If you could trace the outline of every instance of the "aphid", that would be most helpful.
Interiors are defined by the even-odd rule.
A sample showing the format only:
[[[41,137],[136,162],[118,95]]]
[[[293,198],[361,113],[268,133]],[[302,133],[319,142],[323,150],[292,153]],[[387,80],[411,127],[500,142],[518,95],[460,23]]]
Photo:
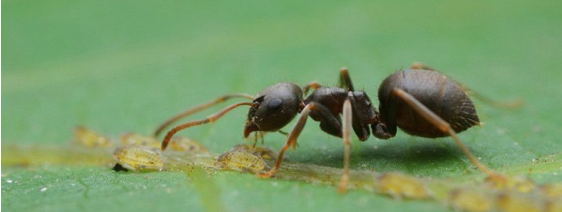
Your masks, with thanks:
[[[270,160],[276,158],[277,158],[278,155],[273,150],[265,148],[260,147],[256,147],[245,144],[239,144],[241,145],[237,145],[232,149],[238,149],[243,150],[249,152],[257,152],[262,158],[266,160]]]
[[[547,203],[545,209],[546,212],[558,212],[562,211],[562,200],[560,199],[556,199],[558,200],[552,200],[548,202]]]
[[[449,202],[451,206],[457,210],[462,211],[470,211],[481,212],[490,211],[493,209],[494,205],[493,197],[492,196],[481,191],[474,189],[467,188],[463,189],[456,189],[449,193]]]
[[[175,151],[186,152],[207,152],[207,149],[203,145],[198,142],[188,138],[178,136],[173,138],[170,142],[170,148]],[[160,147],[161,143],[153,137],[143,136],[133,133],[130,133],[122,135],[121,140],[123,146],[132,145],[134,144],[151,147],[158,148]]]
[[[86,147],[108,147],[112,146],[112,143],[110,139],[95,132],[87,128],[80,126],[79,126],[74,129],[75,139],[77,143]]]
[[[562,184],[558,183],[553,183],[555,184],[547,184],[543,185],[540,187],[540,191],[545,194],[548,198],[555,199],[560,199],[562,202]]]
[[[122,166],[127,169],[135,171],[150,170],[162,170],[164,166],[164,162],[161,153],[160,149],[141,145],[134,144],[128,146],[120,147],[114,151],[114,156],[118,164]]]
[[[344,150],[344,169],[339,188],[340,191],[345,191],[348,182],[351,139],[351,130],[364,142],[372,131],[375,137],[382,139],[388,139],[395,136],[398,128],[411,135],[429,138],[434,138],[450,136],[474,165],[490,176],[501,179],[501,176],[484,165],[473,155],[457,136],[457,134],[473,126],[481,124],[472,102],[461,85],[442,74],[428,67],[415,63],[410,69],[398,71],[384,79],[379,88],[378,97],[380,103],[378,112],[365,91],[355,91],[347,69],[341,69],[339,87],[327,87],[313,81],[302,88],[292,83],[279,83],[268,87],[255,96],[244,94],[233,94],[222,96],[211,102],[197,106],[173,117],[158,127],[155,133],[156,136],[167,126],[175,121],[229,99],[237,97],[246,98],[253,101],[233,104],[206,118],[185,123],[175,127],[168,132],[162,142],[162,150],[165,150],[172,137],[181,130],[195,126],[214,122],[235,108],[242,106],[250,106],[243,132],[245,138],[253,132],[276,132],[285,126],[300,113],[298,120],[289,134],[286,143],[279,153],[275,166],[268,173],[258,173],[262,177],[272,177],[280,167],[285,151],[291,147],[296,148],[298,138],[309,117],[320,123],[320,129],[328,134],[343,138]],[[306,93],[311,88],[315,90],[305,98]]]
[[[128,134],[123,134],[121,137],[121,142],[123,146],[136,145],[158,148],[160,146],[160,142],[155,138],[146,136],[142,136],[134,133],[126,133]]]
[[[258,152],[254,151],[249,151],[244,148],[234,148],[234,149],[223,154],[218,157],[215,164],[217,168],[224,169],[228,169],[237,171],[242,172],[250,172],[255,173],[262,170],[266,168],[267,166],[265,162]]]
[[[497,208],[505,212],[538,212],[543,211],[545,206],[546,206],[544,202],[539,199],[532,196],[516,193],[510,192],[506,192],[501,194],[497,197],[496,204]]]
[[[384,173],[376,179],[375,187],[376,191],[385,194],[387,194],[395,198],[421,199],[431,198],[431,194],[424,183],[417,179],[413,177],[400,173]]]
[[[170,141],[170,145],[169,145],[172,150],[183,152],[206,152],[208,151],[205,146],[194,140],[184,137],[175,137]]]
[[[532,191],[536,188],[536,184],[531,180],[525,177],[505,177],[501,178],[489,177],[485,179],[485,183],[488,187],[500,190],[511,191],[513,191],[521,193],[528,193]]]

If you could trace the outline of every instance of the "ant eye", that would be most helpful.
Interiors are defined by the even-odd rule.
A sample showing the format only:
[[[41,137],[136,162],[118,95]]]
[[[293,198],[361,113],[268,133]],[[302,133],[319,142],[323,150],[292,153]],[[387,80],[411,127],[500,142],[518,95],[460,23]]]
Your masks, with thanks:
[[[270,100],[267,106],[269,111],[275,111],[281,108],[282,106],[282,100],[277,98],[273,98],[275,99]]]

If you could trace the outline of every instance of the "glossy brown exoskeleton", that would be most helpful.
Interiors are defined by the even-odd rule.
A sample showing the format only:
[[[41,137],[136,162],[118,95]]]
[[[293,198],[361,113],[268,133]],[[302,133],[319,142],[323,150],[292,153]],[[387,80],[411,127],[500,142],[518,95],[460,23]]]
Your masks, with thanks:
[[[300,113],[298,120],[288,136],[286,143],[280,152],[275,165],[269,172],[258,174],[263,177],[270,177],[274,175],[281,165],[285,151],[291,147],[296,148],[298,138],[309,117],[320,123],[320,129],[331,135],[343,138],[345,147],[344,158],[344,171],[340,185],[340,191],[345,190],[349,176],[349,156],[351,141],[351,130],[355,133],[362,142],[369,138],[371,131],[375,137],[382,139],[388,139],[395,136],[398,128],[411,135],[429,138],[451,136],[471,161],[481,170],[491,176],[499,176],[476,159],[455,134],[479,124],[479,119],[473,104],[461,85],[442,74],[428,67],[415,63],[410,69],[398,71],[384,79],[379,88],[379,111],[376,110],[369,97],[364,91],[355,91],[346,68],[341,69],[339,87],[326,87],[314,82],[308,84],[302,88],[292,83],[278,83],[265,89],[255,96],[244,94],[232,94],[223,96],[209,103],[198,106],[173,117],[160,126],[155,133],[156,136],[169,124],[181,118],[234,97],[250,98],[253,102],[242,102],[231,105],[205,119],[198,120],[179,125],[168,132],[162,143],[163,151],[173,135],[182,129],[215,121],[234,108],[244,105],[250,106],[247,120],[244,128],[244,137],[248,137],[253,132],[271,132],[278,131],[285,126]],[[305,98],[304,97],[311,88],[315,90]]]

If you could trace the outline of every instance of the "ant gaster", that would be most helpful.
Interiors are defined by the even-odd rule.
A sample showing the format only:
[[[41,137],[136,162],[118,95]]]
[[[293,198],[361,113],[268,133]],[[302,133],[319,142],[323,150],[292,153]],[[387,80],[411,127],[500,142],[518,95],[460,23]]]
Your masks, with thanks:
[[[244,137],[248,137],[253,132],[271,132],[278,131],[285,126],[300,112],[298,120],[289,134],[286,143],[280,152],[275,165],[269,172],[257,174],[262,177],[272,177],[280,167],[285,151],[291,147],[296,148],[297,140],[309,117],[320,123],[320,129],[331,135],[343,138],[344,148],[344,170],[339,187],[339,191],[345,191],[348,182],[351,139],[351,133],[352,129],[361,141],[365,141],[372,131],[374,136],[380,139],[388,139],[395,136],[398,128],[411,135],[429,138],[451,136],[456,143],[473,164],[491,177],[502,177],[484,165],[468,150],[456,134],[480,123],[476,111],[472,102],[461,85],[444,75],[428,67],[415,62],[410,69],[397,71],[384,79],[378,90],[379,111],[376,110],[367,94],[363,91],[356,91],[349,76],[347,69],[343,68],[340,73],[339,87],[325,87],[316,82],[309,83],[302,88],[292,83],[279,83],[266,88],[254,97],[247,94],[233,94],[220,97],[213,101],[188,110],[173,117],[161,125],[154,134],[157,135],[168,125],[179,119],[229,99],[238,97],[250,99],[253,101],[233,104],[214,114],[204,119],[197,120],[180,125],[170,130],[165,137],[161,147],[163,151],[174,134],[181,130],[194,126],[214,122],[233,109],[237,107],[245,105],[250,107],[244,130]],[[308,97],[304,97],[310,88],[315,89]]]

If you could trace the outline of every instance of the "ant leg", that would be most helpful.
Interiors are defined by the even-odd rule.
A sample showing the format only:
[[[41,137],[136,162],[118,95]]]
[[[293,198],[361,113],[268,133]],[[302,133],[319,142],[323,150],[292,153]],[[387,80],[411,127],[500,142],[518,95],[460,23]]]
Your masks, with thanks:
[[[297,144],[297,139],[303,129],[305,125],[309,115],[312,110],[315,110],[316,104],[314,103],[310,103],[302,110],[297,122],[291,131],[285,145],[283,147],[279,153],[278,158],[275,165],[269,172],[265,173],[260,173],[256,174],[260,177],[267,178],[274,176],[278,169],[279,169],[283,159],[284,154],[292,145],[294,149]]]
[[[254,143],[252,147],[255,148],[257,144],[258,140],[258,132],[257,130],[254,134],[255,138],[254,136]]]
[[[251,102],[240,102],[226,107],[220,111],[207,117],[208,118],[193,121],[177,126],[168,132],[163,140],[161,147],[161,148],[163,152],[166,148],[173,135],[182,130],[190,127],[209,123],[212,123],[219,119],[227,113],[236,108],[244,105],[251,106],[254,104]]]
[[[188,116],[205,109],[225,101],[232,98],[246,98],[252,100],[253,100],[254,96],[247,94],[228,94],[219,97],[212,101],[196,106],[176,115],[167,120],[163,123],[155,130],[154,135],[156,137],[168,126],[174,122],[180,119]]]
[[[266,132],[262,131],[255,131],[253,138],[254,143],[253,144],[252,146],[255,148],[257,146],[258,142],[258,140],[261,141],[261,144],[264,145],[264,139]],[[250,139],[253,137],[248,138]]]
[[[419,62],[414,62],[411,66],[410,68],[416,70],[421,70],[419,69],[427,70],[436,71],[435,69],[424,64]]]
[[[343,172],[338,190],[341,193],[345,193],[349,179],[349,174],[350,170],[349,169],[350,157],[351,139],[352,117],[352,112],[351,103],[349,99],[344,102],[343,111],[343,122],[342,133],[343,141],[345,146],[344,159],[344,167]]]
[[[338,87],[343,88],[349,91],[354,91],[354,88],[350,77],[348,71],[348,69],[344,67],[345,68],[342,68],[340,72],[339,85]]]
[[[392,95],[396,96],[400,98],[416,111],[416,112],[442,131],[449,134],[460,148],[473,164],[477,166],[480,170],[487,174],[491,176],[499,176],[499,174],[492,170],[487,167],[478,160],[463,143],[457,135],[455,131],[451,128],[449,124],[430,110],[411,95],[401,89],[393,89]]]
[[[306,95],[310,89],[310,88],[315,89],[317,89],[321,87],[321,83],[320,85],[317,81],[313,81],[309,83],[302,88],[304,96],[305,95]]]
[[[459,83],[460,84],[462,89],[467,93],[481,101],[487,104],[497,108],[512,109],[519,108],[524,105],[525,101],[521,99],[517,99],[509,101],[501,101],[495,100],[485,96],[480,93],[473,90],[464,85]]]

